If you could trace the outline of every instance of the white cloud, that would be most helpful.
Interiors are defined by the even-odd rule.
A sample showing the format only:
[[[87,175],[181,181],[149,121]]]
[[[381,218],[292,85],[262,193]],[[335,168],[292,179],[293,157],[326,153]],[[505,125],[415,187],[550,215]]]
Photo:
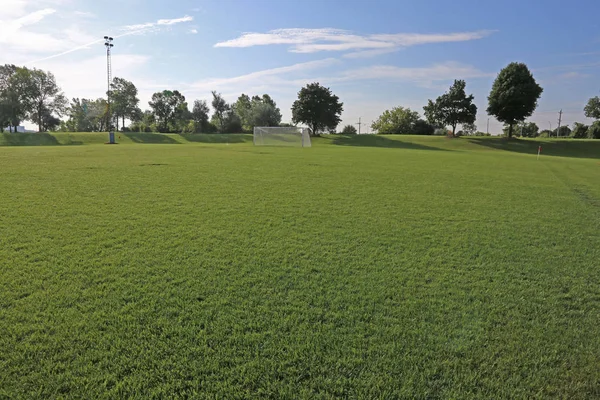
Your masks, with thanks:
[[[290,51],[298,53],[312,53],[322,51],[341,51],[380,50],[370,53],[362,53],[361,57],[383,54],[385,50],[431,43],[442,43],[467,41],[480,39],[490,35],[494,31],[486,30],[467,32],[429,34],[409,33],[357,35],[345,30],[329,28],[315,29],[306,29],[292,28],[290,29],[280,29],[262,33],[251,32],[242,34],[240,37],[215,44],[215,47],[228,47],[241,48],[266,45],[285,44],[291,45]]]
[[[188,32],[188,33],[193,34],[197,34],[198,32],[198,30],[196,29],[190,29]]]
[[[340,79],[344,81],[376,79],[387,80],[398,80],[411,81],[423,86],[430,86],[435,82],[457,79],[489,77],[494,75],[482,71],[472,66],[455,62],[447,62],[426,67],[412,67],[408,68],[404,67],[388,66],[373,66],[351,70],[344,72]]]
[[[193,21],[193,17],[189,16],[184,16],[184,17],[173,19],[160,19],[155,22],[150,22],[125,26],[125,27],[121,28],[122,31],[131,32],[138,32],[147,30],[151,30],[160,26],[168,26],[186,22],[190,22]]]
[[[336,64],[340,61],[333,58],[326,59],[296,64],[288,66],[263,70],[235,77],[227,78],[217,78],[209,79],[197,82],[191,85],[194,89],[201,90],[211,90],[215,89],[220,90],[233,86],[246,85],[271,85],[284,83],[286,81],[279,78],[280,75],[299,73],[326,67]]]
[[[55,75],[58,82],[68,98],[76,97],[93,98],[105,96],[107,82],[106,81],[106,60],[105,56],[97,56],[78,61],[71,61],[67,62],[56,60],[46,61],[37,63],[35,67],[50,71]],[[149,57],[136,54],[120,54],[113,56],[113,75],[133,80],[141,67],[147,64]]]

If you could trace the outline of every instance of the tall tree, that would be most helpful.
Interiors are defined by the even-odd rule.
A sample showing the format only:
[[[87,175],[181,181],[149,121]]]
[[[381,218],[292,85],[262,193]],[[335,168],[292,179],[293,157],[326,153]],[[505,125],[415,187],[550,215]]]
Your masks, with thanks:
[[[230,108],[230,107],[220,93],[215,92],[217,91],[212,91],[213,99],[211,103],[214,111],[213,117],[215,120],[220,132],[224,132],[225,125],[226,119],[226,113]]]
[[[240,119],[242,125],[244,130],[251,130],[252,128],[251,119],[252,105],[254,98],[251,100],[249,96],[243,93],[238,97],[236,102],[232,106],[232,107]]]
[[[57,84],[54,76],[51,72],[47,72],[37,69],[33,69],[29,71],[29,84],[24,88],[29,110],[28,115],[29,119],[37,123],[40,132],[44,132],[44,119],[49,115],[57,114],[59,117],[64,113],[67,107],[68,101]]]
[[[539,132],[539,128],[537,124],[533,122],[525,122],[515,127],[516,132],[519,136],[526,137],[538,137],[540,133]],[[509,126],[505,125],[503,128],[504,135],[508,136]]]
[[[488,114],[495,116],[498,120],[509,125],[508,136],[511,139],[513,131],[513,125],[518,122],[523,121],[528,117],[532,115],[536,108],[538,100],[544,90],[537,83],[526,65],[522,63],[517,63],[513,62],[500,71],[494,83],[488,99],[489,104],[487,110]]]
[[[415,127],[420,118],[419,113],[408,108],[400,107],[395,107],[390,110],[386,110],[372,123],[371,128],[379,134],[410,134],[414,133]]]
[[[575,122],[572,130],[571,135],[574,138],[587,138],[588,134],[588,131],[589,127],[583,123]]]
[[[303,123],[309,126],[313,135],[317,135],[321,130],[335,130],[337,126],[341,121],[340,117],[343,110],[343,103],[339,101],[339,97],[333,94],[330,89],[322,86],[318,83],[311,83],[299,91],[298,98],[292,105],[292,121],[295,123]]]
[[[185,101],[185,97],[177,90],[172,91],[167,90],[153,94],[152,99],[149,104],[152,109],[157,125],[158,130],[161,132],[168,132],[177,128],[176,126],[177,118],[180,118],[185,109],[187,109],[187,104]]]
[[[428,105],[424,107],[425,116],[429,122],[433,124],[448,125],[452,127],[452,134],[455,135],[457,124],[471,124],[475,122],[477,110],[477,106],[473,103],[474,99],[473,95],[467,96],[465,90],[466,84],[464,80],[455,80],[449,91],[438,97],[435,101],[429,100]]]
[[[589,99],[589,100],[587,104],[584,109],[585,115],[586,117],[595,119],[596,120],[600,120],[600,97],[596,96],[594,97]]]
[[[0,127],[8,126],[10,131],[21,123],[27,116],[27,112],[30,107],[30,104],[25,96],[30,83],[30,74],[27,68],[8,65],[0,66]]]
[[[210,110],[205,100],[195,100],[193,107],[192,114],[192,118],[195,124],[194,132],[202,132],[206,131],[209,119],[209,114]]]
[[[123,78],[115,77],[111,84],[111,101],[112,113],[116,120],[116,126],[118,131],[119,123],[118,119],[121,118],[123,128],[125,125],[125,119],[128,118],[131,120],[139,104],[138,91],[135,85],[131,82]]]

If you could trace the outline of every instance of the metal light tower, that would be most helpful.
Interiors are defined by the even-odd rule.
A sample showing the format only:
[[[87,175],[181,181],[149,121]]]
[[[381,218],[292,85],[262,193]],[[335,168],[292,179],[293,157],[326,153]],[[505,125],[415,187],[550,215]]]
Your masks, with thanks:
[[[114,133],[112,128],[111,109],[110,109],[111,91],[112,70],[111,59],[111,49],[114,45],[112,44],[113,38],[108,36],[104,36],[106,50],[107,52],[107,122],[109,133],[109,144],[115,144]]]

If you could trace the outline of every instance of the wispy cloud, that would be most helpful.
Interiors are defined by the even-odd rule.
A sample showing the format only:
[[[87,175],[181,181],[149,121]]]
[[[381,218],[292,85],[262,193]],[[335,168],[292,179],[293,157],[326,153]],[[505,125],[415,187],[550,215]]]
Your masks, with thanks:
[[[138,24],[124,26],[121,30],[131,32],[135,31],[137,33],[147,30],[151,30],[158,27],[165,26],[169,26],[181,23],[194,21],[192,16],[184,16],[184,17],[172,19],[160,19],[154,22],[150,22]]]
[[[297,53],[311,53],[323,51],[344,51],[379,50],[371,53],[363,53],[359,56],[379,55],[384,53],[383,49],[387,50],[431,43],[442,43],[467,41],[481,39],[488,36],[495,31],[485,30],[466,32],[426,34],[414,33],[382,34],[358,35],[346,30],[335,29],[331,28],[309,29],[293,28],[273,30],[266,33],[248,32],[237,38],[217,43],[214,47],[229,47],[240,48],[269,45],[280,45],[284,44],[291,45],[289,51]]]
[[[209,90],[226,88],[235,85],[247,85],[245,84],[260,85],[283,83],[279,75],[296,74],[304,72],[327,67],[339,63],[339,60],[332,58],[296,64],[288,66],[263,70],[239,76],[227,78],[215,78],[199,81],[191,85],[192,88],[199,90]]]
[[[198,32],[198,30],[196,29],[190,29],[188,32],[188,33],[193,34],[197,34]]]
[[[381,66],[373,66],[351,70],[344,72],[340,78],[342,80],[366,80],[370,79],[412,81],[420,85],[429,86],[436,82],[447,81],[455,79],[492,77],[493,74],[484,72],[472,66],[455,62],[447,62],[425,67],[411,67]]]
[[[117,29],[122,32],[124,32],[114,36],[115,39],[131,35],[137,35],[159,31],[164,26],[169,26],[180,23],[193,21],[193,17],[185,16],[185,17],[174,19],[161,19],[155,22],[146,23],[134,25],[130,25]],[[81,50],[87,49],[91,46],[100,43],[104,41],[104,39],[98,39],[96,40],[92,40],[87,43],[82,44],[80,43],[74,46],[71,44],[67,50],[38,59],[27,62],[26,64],[31,64],[52,59]],[[73,35],[74,31],[65,30],[65,34],[81,39],[84,38],[89,40],[91,37],[82,33]]]

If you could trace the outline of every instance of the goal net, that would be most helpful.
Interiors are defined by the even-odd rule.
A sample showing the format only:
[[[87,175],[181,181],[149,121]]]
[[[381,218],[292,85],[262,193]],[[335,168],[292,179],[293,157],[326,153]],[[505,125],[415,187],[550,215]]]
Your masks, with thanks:
[[[282,146],[311,147],[311,142],[309,132],[309,130],[305,128],[291,127],[255,127],[253,139],[255,145]]]

